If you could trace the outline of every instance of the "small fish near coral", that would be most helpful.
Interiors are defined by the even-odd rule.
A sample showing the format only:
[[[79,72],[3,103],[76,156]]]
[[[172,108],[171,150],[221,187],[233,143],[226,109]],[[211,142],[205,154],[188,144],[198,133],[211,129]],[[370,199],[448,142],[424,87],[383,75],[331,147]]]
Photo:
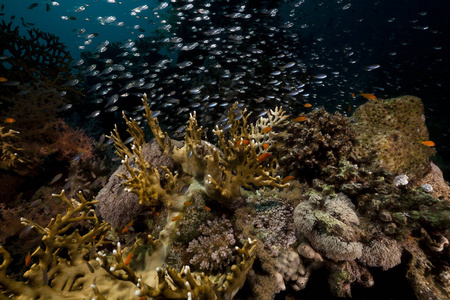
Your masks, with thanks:
[[[354,98],[358,96],[361,96],[367,99],[368,100],[375,100],[379,99],[373,94],[367,93],[362,93],[355,95],[355,93],[352,93],[352,97]]]
[[[430,147],[434,147],[435,145],[436,144],[432,141],[428,141],[430,140],[426,141],[422,141],[421,143],[426,146]]]

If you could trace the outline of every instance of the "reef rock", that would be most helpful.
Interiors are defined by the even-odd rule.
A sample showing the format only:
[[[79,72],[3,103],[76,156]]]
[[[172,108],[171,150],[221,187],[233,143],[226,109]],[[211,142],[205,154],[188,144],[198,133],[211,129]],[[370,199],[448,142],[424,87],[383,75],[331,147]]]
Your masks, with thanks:
[[[352,117],[352,128],[356,131],[358,143],[352,151],[358,156],[365,156],[371,152],[375,152],[376,157],[380,160],[383,167],[396,175],[401,174],[406,174],[413,180],[422,178],[429,169],[430,161],[430,156],[434,154],[434,149],[422,144],[422,141],[428,140],[429,136],[425,121],[423,104],[419,98],[412,96],[401,96],[401,97],[390,99],[385,101],[381,100],[367,102],[356,109]]]

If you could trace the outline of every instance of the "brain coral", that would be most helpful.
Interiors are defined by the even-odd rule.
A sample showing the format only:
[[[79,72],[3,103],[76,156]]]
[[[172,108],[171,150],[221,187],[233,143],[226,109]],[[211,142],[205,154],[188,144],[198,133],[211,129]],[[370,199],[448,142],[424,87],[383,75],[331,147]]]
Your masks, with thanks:
[[[365,156],[370,152],[375,151],[377,157],[381,160],[381,165],[394,174],[406,174],[412,179],[419,179],[428,171],[430,163],[430,156],[434,153],[433,149],[420,143],[429,139],[428,131],[425,125],[424,110],[423,104],[419,98],[412,96],[404,96],[384,101],[380,100],[367,102],[356,109],[352,117],[352,128],[356,131],[358,143],[352,151],[359,156]]]

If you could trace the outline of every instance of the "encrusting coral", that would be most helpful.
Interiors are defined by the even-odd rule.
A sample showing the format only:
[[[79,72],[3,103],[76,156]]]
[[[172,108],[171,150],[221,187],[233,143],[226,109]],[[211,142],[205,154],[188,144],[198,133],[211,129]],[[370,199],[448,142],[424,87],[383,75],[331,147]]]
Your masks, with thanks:
[[[429,137],[428,131],[424,121],[424,107],[419,98],[412,96],[404,96],[383,101],[370,101],[357,108],[351,118],[353,122],[351,127],[356,131],[359,142],[353,149],[354,153],[359,156],[365,156],[368,152],[375,151],[377,157],[381,162],[383,167],[396,175],[405,174],[414,179],[420,178],[429,170],[430,156],[434,153],[434,149],[422,144],[423,141],[427,141]]]

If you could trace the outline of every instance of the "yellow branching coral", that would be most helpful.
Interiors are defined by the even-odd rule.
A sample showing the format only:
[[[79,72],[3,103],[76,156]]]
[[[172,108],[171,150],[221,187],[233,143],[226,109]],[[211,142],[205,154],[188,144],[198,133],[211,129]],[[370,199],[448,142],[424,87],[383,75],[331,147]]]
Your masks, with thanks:
[[[156,268],[156,282],[152,284],[145,283],[147,278],[141,274],[137,274],[124,262],[122,249],[119,242],[113,254],[116,263],[109,262],[105,255],[100,255],[99,258],[101,265],[110,275],[119,280],[133,282],[139,289],[135,294],[140,297],[145,296],[161,299],[205,299],[209,300],[218,299],[232,299],[239,289],[241,289],[245,282],[247,274],[252,267],[255,257],[255,253],[256,241],[249,240],[242,248],[235,247],[239,255],[237,264],[232,265],[228,272],[211,277],[206,276],[204,273],[191,273],[190,268],[186,265],[179,273],[172,268]]]
[[[100,222],[91,207],[96,201],[87,201],[80,192],[79,196],[80,202],[74,199],[68,199],[62,191],[57,197],[69,207],[65,215],[59,214],[53,218],[47,227],[43,227],[29,220],[22,218],[22,223],[35,229],[42,237],[43,246],[39,246],[31,255],[32,261],[39,260],[24,273],[25,282],[16,281],[6,275],[6,270],[11,262],[11,255],[0,245],[0,257],[4,259],[0,267],[0,286],[3,295],[11,295],[19,299],[43,299],[82,298],[92,293],[91,289],[86,289],[93,283],[94,267],[88,262],[92,256],[92,250],[104,243],[103,238],[110,227],[107,223]],[[89,222],[91,227],[89,231],[82,233],[77,229],[71,232],[72,225],[79,222]]]
[[[287,117],[281,107],[267,112],[268,118],[261,117],[255,124],[248,125],[249,114],[237,108],[237,103],[229,110],[229,118],[230,126],[228,134],[217,126],[214,131],[219,140],[219,148],[201,139],[203,128],[198,126],[195,113],[191,115],[186,129],[185,144],[180,148],[175,147],[167,133],[163,133],[156,118],[152,117],[152,113],[148,106],[146,94],[144,94],[143,102],[145,109],[145,116],[156,140],[163,149],[165,154],[170,156],[175,162],[182,166],[183,171],[203,181],[208,195],[224,204],[230,203],[230,200],[239,196],[241,187],[251,189],[255,187],[268,186],[280,188],[287,186],[287,184],[282,184],[280,178],[274,175],[277,162],[268,151],[275,137],[281,134],[272,132],[273,127],[281,127],[285,125]]]
[[[27,160],[26,158],[19,156],[23,149],[19,148],[14,145],[14,140],[19,132],[14,130],[10,130],[4,133],[4,127],[0,127],[0,167],[7,169],[12,168],[16,168],[20,165],[23,165]]]
[[[125,180],[124,185],[127,191],[136,194],[139,198],[139,204],[155,205],[160,201],[166,205],[169,205],[170,195],[176,185],[177,175],[174,176],[170,170],[164,166],[160,167],[165,171],[166,188],[161,187],[161,176],[157,168],[152,168],[149,163],[143,158],[142,151],[142,146],[145,142],[144,133],[135,120],[130,120],[123,114],[125,120],[128,128],[127,131],[132,135],[132,145],[130,150],[121,139],[116,125],[114,132],[110,133],[117,150],[116,152],[121,158],[127,172],[118,175]]]

